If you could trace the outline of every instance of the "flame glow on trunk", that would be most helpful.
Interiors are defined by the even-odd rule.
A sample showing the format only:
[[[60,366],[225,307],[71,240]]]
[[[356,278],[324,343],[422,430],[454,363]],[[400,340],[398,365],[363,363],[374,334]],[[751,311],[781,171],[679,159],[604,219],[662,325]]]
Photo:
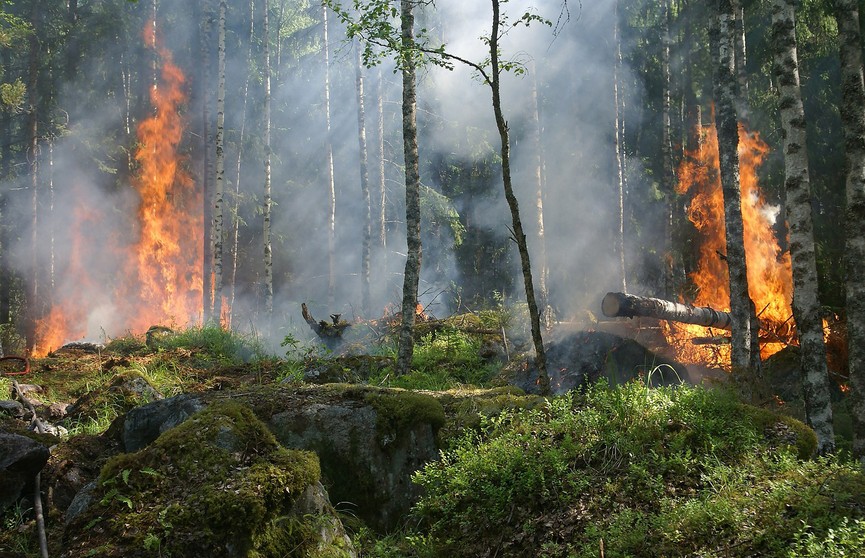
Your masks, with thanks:
[[[779,210],[767,203],[759,188],[757,171],[769,149],[756,133],[749,132],[740,124],[739,134],[740,183],[749,291],[761,321],[789,334],[792,329],[792,276],[789,252],[782,252],[773,229]],[[695,305],[729,311],[729,279],[727,269],[723,195],[720,180],[717,135],[714,125],[701,129],[702,147],[698,152],[688,153],[678,170],[678,193],[692,197],[687,209],[688,217],[698,231],[700,245],[697,269],[689,276],[696,288]],[[729,345],[695,345],[689,342],[693,337],[708,337],[719,334],[699,326],[677,324],[668,326],[668,337],[676,348],[679,358],[686,363],[697,363],[729,366]],[[761,345],[761,354],[765,358],[785,346],[781,339],[769,339]]]
[[[202,297],[202,196],[186,168],[187,160],[180,150],[183,128],[182,110],[186,101],[184,74],[173,62],[171,53],[156,40],[153,22],[145,26],[144,41],[155,49],[161,64],[160,78],[150,91],[153,114],[138,124],[135,158],[138,167],[132,185],[137,195],[137,213],[124,224],[133,231],[117,231],[109,236],[113,246],[106,245],[106,239],[89,239],[86,231],[105,217],[82,206],[71,208],[75,216],[70,228],[71,246],[68,265],[62,274],[74,284],[66,293],[58,293],[50,311],[37,325],[37,335],[32,352],[33,356],[41,356],[67,342],[83,338],[95,327],[112,336],[128,331],[141,332],[153,325],[183,325],[200,320]],[[89,276],[86,262],[93,259],[93,249],[106,256],[119,254],[114,273],[103,279],[114,284],[98,284]],[[111,323],[88,324],[100,317]],[[112,297],[106,307],[105,298]],[[100,316],[93,316],[97,308]]]

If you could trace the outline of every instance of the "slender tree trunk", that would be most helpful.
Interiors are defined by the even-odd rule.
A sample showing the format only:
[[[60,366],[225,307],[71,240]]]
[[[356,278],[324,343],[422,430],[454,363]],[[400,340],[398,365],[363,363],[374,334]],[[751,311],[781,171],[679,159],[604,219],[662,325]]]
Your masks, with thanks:
[[[720,0],[718,4],[719,32],[718,64],[715,79],[715,98],[717,107],[717,124],[721,179],[724,201],[726,236],[726,260],[728,264],[732,320],[731,364],[734,378],[746,399],[751,399],[753,387],[751,364],[751,339],[750,322],[752,303],[749,295],[745,256],[741,204],[738,147],[738,125],[735,105],[736,95],[736,81],[734,71],[734,15],[731,0]]]
[[[243,98],[235,172],[235,185],[232,215],[233,224],[231,258],[231,266],[229,282],[230,295],[226,326],[230,329],[232,322],[235,302],[238,261],[240,219],[239,212],[242,170],[243,150],[247,117],[248,95],[251,76],[253,45],[255,34],[255,0],[249,0],[249,10],[250,24],[247,51],[247,69],[243,92]]]
[[[806,123],[800,88],[795,23],[794,0],[774,0],[772,7],[772,33],[775,50],[775,70],[780,90],[780,102],[785,169],[786,209],[793,278],[793,310],[800,343],[801,365],[807,420],[818,436],[818,452],[825,454],[833,452],[835,446],[827,364],[818,294],[818,282],[811,208],[811,194],[806,143]]]
[[[492,101],[495,118],[501,142],[501,151],[503,182],[505,194],[511,213],[514,237],[517,243],[521,259],[521,263],[527,302],[530,316],[532,337],[536,355],[535,363],[539,373],[539,391],[545,395],[550,393],[550,383],[547,371],[545,350],[543,343],[538,306],[535,296],[530,259],[526,240],[521,221],[518,203],[512,187],[509,151],[510,151],[508,126],[502,111],[500,93],[500,74],[498,45],[499,41],[500,9],[499,0],[492,0],[493,17],[489,45],[490,49]]]
[[[28,298],[28,308],[25,332],[28,351],[33,349],[35,343],[36,323],[41,313],[40,298],[40,274],[37,257],[39,245],[39,173],[38,142],[39,100],[38,96],[39,52],[40,46],[38,32],[40,28],[41,10],[34,2],[32,16],[34,32],[30,34],[29,43],[28,78],[27,88],[28,96],[27,136],[27,156],[31,193],[31,271]]]
[[[213,311],[213,294],[212,273],[213,251],[213,232],[212,228],[213,208],[212,178],[215,172],[211,149],[214,143],[210,103],[211,97],[211,34],[213,25],[212,0],[205,0],[203,8],[203,16],[202,33],[200,42],[202,71],[201,96],[202,108],[203,174],[201,181],[203,196],[203,261],[202,265],[203,293],[203,322],[208,322],[211,318]]]
[[[862,43],[859,22],[858,4],[856,0],[834,0],[834,13],[838,24],[842,78],[842,101],[840,109],[845,141],[846,161],[846,191],[847,203],[845,219],[846,244],[845,248],[846,286],[846,305],[851,397],[851,410],[854,428],[853,453],[865,466],[865,264],[865,158],[865,83],[863,77]]]
[[[614,143],[616,167],[617,225],[614,250],[618,258],[618,269],[621,291],[627,291],[627,278],[625,250],[625,197],[624,174],[624,120],[622,96],[620,89],[620,77],[622,70],[622,57],[620,31],[619,4],[617,0],[614,9],[614,39],[616,47],[616,56],[614,64],[613,85],[613,96],[615,116],[615,124]]]
[[[333,152],[333,141],[331,127],[330,86],[329,28],[328,19],[328,8],[323,3],[323,50],[325,69],[325,81],[324,85],[326,129],[326,159],[328,198],[327,229],[328,263],[328,304],[331,308],[334,304],[335,288],[335,210],[336,206]]]
[[[670,33],[670,21],[671,17],[670,0],[662,0],[661,58],[662,72],[662,140],[661,152],[662,156],[661,188],[665,198],[663,262],[664,268],[664,293],[667,298],[672,298],[677,291],[674,276],[674,271],[677,265],[677,259],[674,255],[673,237],[674,225],[674,209],[676,202],[676,198],[674,182],[675,178],[673,163],[671,121],[671,112]]]
[[[361,265],[361,305],[363,316],[367,318],[371,318],[370,283],[370,260],[372,219],[371,210],[371,200],[369,184],[368,159],[365,119],[364,92],[364,80],[360,45],[356,41],[355,45],[356,57],[356,83],[358,107],[358,134],[360,169],[360,181],[364,214],[363,221]]]
[[[213,303],[214,309],[212,318],[217,325],[222,323],[223,275],[224,218],[225,166],[224,141],[225,103],[225,62],[226,16],[227,7],[226,0],[220,0],[219,7],[218,34],[218,77],[217,100],[216,135],[215,141],[216,157],[215,163],[216,169],[214,198],[213,205],[213,277]]]
[[[266,320],[269,324],[273,314],[273,266],[271,228],[272,196],[271,187],[271,159],[272,155],[271,142],[271,72],[269,48],[269,0],[264,0],[263,7],[263,49],[265,82],[264,115],[264,136],[265,150],[264,175],[263,226],[265,296],[265,306]]]
[[[416,60],[413,52],[414,46],[414,25],[413,0],[401,0],[401,42],[403,51],[401,65],[403,80],[402,105],[403,143],[405,163],[407,256],[405,265],[398,352],[395,373],[400,376],[410,372],[414,346],[413,333],[417,309],[419,280],[422,259],[419,160],[417,132],[416,79]]]
[[[378,194],[378,215],[377,219],[378,241],[382,254],[383,259],[382,264],[383,269],[387,269],[386,264],[387,231],[386,224],[386,184],[384,138],[385,134],[384,125],[384,97],[383,76],[380,66],[378,70],[376,84],[377,109],[378,151],[378,177],[379,181]]]
[[[544,211],[545,185],[544,178],[544,157],[542,139],[542,130],[540,118],[540,107],[538,91],[537,72],[536,66],[532,64],[531,72],[532,80],[532,111],[533,125],[532,132],[535,155],[533,164],[535,175],[535,184],[536,188],[535,201],[539,256],[540,261],[539,270],[539,290],[542,321],[545,328],[549,331],[553,325],[553,312],[549,300],[549,294],[547,281],[548,277],[548,269],[545,232]]]

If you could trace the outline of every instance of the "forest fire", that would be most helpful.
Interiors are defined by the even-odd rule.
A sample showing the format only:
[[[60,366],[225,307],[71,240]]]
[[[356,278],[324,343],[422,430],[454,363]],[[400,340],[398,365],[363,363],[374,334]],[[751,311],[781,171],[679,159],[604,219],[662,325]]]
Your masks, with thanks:
[[[115,284],[85,289],[83,285],[94,282],[89,276],[84,252],[100,244],[86,237],[87,222],[101,219],[82,207],[73,208],[76,218],[71,231],[72,248],[64,275],[75,280],[76,286],[65,296],[60,296],[47,315],[37,325],[37,339],[31,352],[35,356],[41,356],[67,342],[87,336],[87,317],[96,302],[81,294],[97,292],[103,298],[109,293],[113,322],[124,329],[119,332],[106,331],[109,335],[127,331],[144,331],[153,324],[172,323],[184,324],[200,316],[202,295],[201,261],[202,257],[202,198],[185,166],[186,162],[180,151],[183,129],[181,110],[186,101],[184,73],[173,63],[171,53],[156,40],[154,27],[151,21],[144,29],[144,42],[156,48],[161,64],[159,80],[150,91],[153,114],[140,122],[137,129],[138,146],[134,154],[138,167],[132,185],[138,197],[137,213],[130,226],[133,233],[128,241],[119,240],[130,236],[128,231],[118,231],[110,236],[118,245],[103,250],[116,258],[115,268],[109,279]]]
[[[767,203],[759,188],[757,171],[768,151],[768,147],[758,136],[739,125],[739,149],[742,207],[749,289],[760,320],[772,330],[761,332],[761,354],[765,359],[791,341],[793,326],[791,303],[792,299],[792,280],[790,255],[780,249],[773,227],[779,210]],[[707,306],[721,310],[729,311],[729,283],[725,257],[726,250],[723,196],[720,183],[717,136],[714,126],[705,126],[701,132],[703,149],[687,155],[678,169],[678,194],[689,194],[691,199],[687,211],[688,217],[698,231],[700,246],[698,267],[689,277],[696,288],[696,296],[692,303],[697,306]],[[720,333],[700,326],[666,323],[667,337],[682,362],[729,366],[729,345],[708,344],[694,345],[691,339],[711,337]]]

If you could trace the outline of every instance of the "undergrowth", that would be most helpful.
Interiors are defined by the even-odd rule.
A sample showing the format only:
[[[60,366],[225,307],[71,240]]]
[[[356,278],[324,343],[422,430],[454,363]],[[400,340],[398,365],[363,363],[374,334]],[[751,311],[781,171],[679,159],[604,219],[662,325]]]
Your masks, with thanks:
[[[812,431],[787,419],[769,420],[767,411],[751,411],[726,392],[682,387],[649,390],[635,382],[614,389],[600,384],[582,395],[570,394],[551,399],[548,406],[530,411],[503,413],[483,423],[481,431],[466,434],[437,462],[426,465],[415,477],[425,494],[414,509],[413,529],[373,545],[372,556],[476,556],[484,553],[554,557],[596,557],[602,540],[607,558],[631,556],[758,556],[790,558],[793,547],[806,556],[860,556],[865,508],[865,477],[857,465],[834,459],[801,459],[799,437],[813,438]]]

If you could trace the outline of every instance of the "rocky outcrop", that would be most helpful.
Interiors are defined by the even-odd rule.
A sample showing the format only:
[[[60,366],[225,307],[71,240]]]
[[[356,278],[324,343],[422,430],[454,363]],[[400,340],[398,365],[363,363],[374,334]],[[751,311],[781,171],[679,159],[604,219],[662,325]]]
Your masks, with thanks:
[[[375,529],[384,532],[395,528],[419,496],[419,488],[411,483],[411,475],[426,463],[438,458],[439,448],[437,433],[446,421],[442,404],[431,396],[407,391],[338,384],[321,386],[279,387],[264,387],[228,395],[214,392],[179,396],[152,403],[132,410],[113,427],[127,451],[134,451],[144,447],[203,408],[226,398],[250,408],[275,436],[279,443],[287,448],[312,451],[320,459],[323,482],[331,498]]]
[[[445,422],[444,410],[437,400],[427,395],[397,390],[332,386],[325,389],[302,389],[296,394],[304,399],[303,404],[286,406],[266,418],[269,427],[284,446],[314,451],[320,458],[323,476],[331,497],[374,529],[384,533],[398,526],[420,494],[420,488],[411,482],[411,475],[427,463],[438,458],[439,446],[436,435]]]
[[[96,482],[85,489],[73,503],[63,542],[63,558],[76,558],[96,555],[109,558],[166,555],[200,558],[218,556],[226,558],[301,556],[355,557],[355,553],[321,485],[318,458],[312,453],[284,448],[244,404],[218,400],[175,427],[164,431],[157,439],[139,451],[117,455],[105,464]]]

